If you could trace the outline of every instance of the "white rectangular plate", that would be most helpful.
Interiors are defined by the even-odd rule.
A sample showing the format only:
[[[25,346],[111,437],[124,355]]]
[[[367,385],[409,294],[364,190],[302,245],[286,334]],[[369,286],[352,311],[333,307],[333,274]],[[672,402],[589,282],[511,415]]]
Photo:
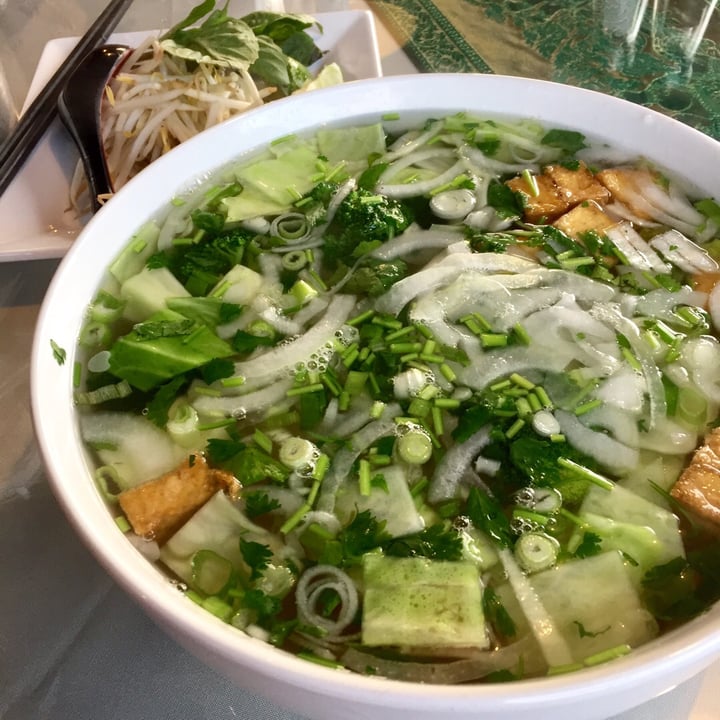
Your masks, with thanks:
[[[0,198],[0,262],[63,257],[84,224],[69,207],[69,185],[78,157],[75,147],[59,120],[55,120],[18,175]],[[317,45],[326,52],[325,61],[338,63],[347,81],[378,77],[382,74],[372,14],[368,11],[342,11],[327,13],[319,13],[315,16],[323,28],[322,35],[313,30]],[[78,38],[58,38],[46,43],[25,101],[25,108],[39,92],[73,48]],[[115,34],[108,40],[133,46],[153,31]]]

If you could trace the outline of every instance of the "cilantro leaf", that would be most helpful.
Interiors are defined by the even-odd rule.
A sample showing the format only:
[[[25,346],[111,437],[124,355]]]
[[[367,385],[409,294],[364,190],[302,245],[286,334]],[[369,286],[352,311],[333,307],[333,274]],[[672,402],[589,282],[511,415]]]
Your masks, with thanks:
[[[485,616],[492,626],[495,631],[503,638],[507,640],[514,638],[518,632],[515,623],[495,592],[492,587],[486,587],[483,593],[483,609]]]
[[[575,551],[574,555],[579,558],[587,558],[599,554],[602,550],[602,538],[594,532],[585,532],[583,536],[580,544]]]
[[[566,153],[571,155],[586,147],[585,136],[580,132],[558,129],[552,129],[547,132],[540,141],[542,144],[562,150]]]
[[[609,625],[603,629],[599,631],[593,632],[586,630],[584,626],[581,622],[574,620],[573,624],[577,626],[580,639],[586,637],[593,638],[597,637],[610,630],[611,626]]]
[[[524,209],[524,201],[521,193],[516,192],[503,183],[493,180],[489,185],[487,193],[487,203],[496,210],[495,211],[499,218],[504,219],[518,219],[523,215]]]
[[[259,491],[255,491],[244,495],[245,505],[245,513],[250,518],[254,518],[268,513],[282,506],[277,499],[271,498],[265,493]]]
[[[498,501],[481,491],[476,487],[472,487],[469,492],[465,511],[475,527],[483,531],[496,541],[502,547],[510,547],[512,534],[509,521]]]
[[[239,353],[249,353],[261,346],[271,346],[275,344],[275,340],[271,337],[254,335],[239,329],[232,338],[231,343],[234,350]]]
[[[347,566],[359,565],[364,554],[379,547],[390,538],[385,531],[385,521],[379,521],[368,509],[356,514],[348,526],[341,530],[336,539],[327,543],[323,556],[326,561],[330,556],[335,555],[336,564]]]
[[[216,466],[220,466],[235,456],[246,447],[244,443],[238,440],[218,438],[209,438],[206,448],[206,454],[211,465]]]
[[[230,377],[234,374],[235,368],[234,362],[227,358],[216,358],[200,368],[200,372],[204,382],[209,385],[218,380]]]
[[[259,620],[266,620],[278,614],[281,608],[281,601],[278,597],[271,596],[258,589],[250,589],[245,592],[242,598],[242,602],[243,606],[257,613]]]
[[[59,346],[55,341],[51,339],[50,343],[54,359],[59,365],[63,365],[66,360],[67,354],[66,350]]]
[[[147,418],[160,427],[165,427],[168,421],[170,407],[175,401],[181,389],[187,382],[187,378],[183,375],[179,375],[168,382],[160,386],[147,405]]]
[[[474,405],[462,413],[459,417],[458,423],[452,434],[453,439],[458,443],[462,443],[468,439],[491,421],[493,417],[491,409],[485,405]]]
[[[262,573],[268,566],[273,554],[271,549],[266,545],[252,541],[247,541],[240,538],[240,550],[244,560],[251,570],[250,580],[254,580],[262,576]]]
[[[455,530],[445,528],[441,523],[426,528],[419,532],[414,534],[396,538],[385,544],[384,549],[387,555],[397,557],[424,557],[435,560],[456,561],[461,559],[463,545],[461,537]]]

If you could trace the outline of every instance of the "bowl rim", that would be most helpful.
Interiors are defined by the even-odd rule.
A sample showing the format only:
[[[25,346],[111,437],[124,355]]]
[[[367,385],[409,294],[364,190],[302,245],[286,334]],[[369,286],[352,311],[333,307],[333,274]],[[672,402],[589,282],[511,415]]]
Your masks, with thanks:
[[[539,80],[496,75],[440,73],[361,80],[274,102],[202,133],[160,159],[130,182],[92,218],[61,263],[49,287],[37,320],[31,359],[31,395],[33,423],[53,491],[78,534],[118,583],[145,605],[151,614],[229,659],[252,665],[258,672],[275,677],[281,670],[285,682],[323,695],[357,702],[361,692],[365,705],[446,710],[449,702],[467,711],[481,699],[491,708],[528,707],[539,709],[573,702],[581,695],[586,703],[607,695],[607,681],[619,695],[631,691],[638,682],[646,682],[657,695],[720,657],[720,607],[701,617],[611,663],[575,673],[495,685],[425,685],[333,670],[315,665],[232,629],[182,596],[128,541],[114,542],[121,535],[89,477],[88,460],[79,449],[79,436],[72,407],[72,340],[77,337],[83,312],[99,282],[94,268],[100,259],[104,268],[128,239],[127,227],[137,229],[174,196],[194,185],[218,165],[219,147],[238,139],[240,149],[232,151],[232,158],[246,156],[287,133],[287,120],[291,115],[299,133],[334,124],[358,124],[392,111],[414,91],[426,100],[399,109],[403,117],[428,117],[437,112],[449,114],[464,108],[477,115],[517,116],[522,107],[543,107],[543,112],[524,113],[526,117],[568,129],[596,128],[598,118],[607,123],[597,130],[610,141],[617,129],[632,128],[641,148],[660,139],[674,138],[651,156],[669,157],[676,140],[691,157],[691,169],[713,154],[720,160],[720,143],[696,130],[652,110],[590,90]],[[68,349],[68,359],[57,379],[58,367],[50,354],[49,341],[57,336]],[[557,107],[549,112],[547,102],[576,108],[564,123]],[[471,91],[489,99],[487,110],[466,101]],[[113,251],[92,248],[98,237],[107,236]],[[720,187],[706,189],[710,177],[703,175],[702,187],[718,198]],[[130,207],[142,220],[130,223],[126,219]],[[360,100],[364,105],[362,112],[349,112]],[[661,166],[673,167],[678,163],[658,161]],[[79,486],[71,479],[84,474]],[[171,187],[156,188],[161,179]],[[84,299],[82,306],[73,305],[72,300]],[[119,238],[117,226],[125,228]],[[95,282],[87,279],[95,271]]]

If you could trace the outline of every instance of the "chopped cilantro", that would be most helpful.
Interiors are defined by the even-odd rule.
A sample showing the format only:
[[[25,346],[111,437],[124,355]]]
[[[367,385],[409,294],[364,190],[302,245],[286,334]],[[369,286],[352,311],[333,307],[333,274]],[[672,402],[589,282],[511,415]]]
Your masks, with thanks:
[[[269,547],[263,544],[251,541],[240,539],[240,550],[244,560],[251,570],[250,580],[254,580],[262,576],[262,572],[266,569],[273,554]]]
[[[594,532],[585,532],[579,545],[576,549],[574,555],[579,558],[585,558],[599,554],[602,550],[602,538]]]
[[[54,358],[59,365],[63,365],[66,360],[67,354],[66,350],[60,347],[55,341],[51,339],[50,343]]]
[[[507,640],[514,638],[518,632],[515,623],[495,592],[491,587],[486,587],[483,593],[483,607],[485,615],[495,631],[504,639]]]
[[[225,358],[216,358],[200,368],[200,372],[204,382],[209,385],[218,380],[233,376],[235,367],[234,363],[231,359]]]
[[[426,528],[417,533],[393,539],[384,545],[385,553],[390,556],[399,557],[424,557],[435,560],[456,561],[461,559],[463,546],[461,537],[453,528],[447,528],[440,523]]]
[[[562,150],[571,156],[587,146],[585,142],[585,136],[580,132],[558,129],[552,129],[547,132],[541,140],[542,144]]]
[[[250,518],[254,518],[268,513],[282,506],[277,499],[271,498],[265,493],[259,491],[255,491],[244,495],[245,505],[245,513]]]
[[[261,346],[271,346],[275,344],[275,339],[268,336],[254,335],[239,329],[232,338],[231,343],[234,350],[239,353],[249,353]]]
[[[493,179],[489,185],[487,193],[487,203],[494,208],[497,216],[503,219],[518,219],[523,215],[525,203],[522,194],[514,191],[506,185]]]
[[[179,375],[168,382],[160,386],[147,404],[147,413],[146,417],[159,427],[165,427],[168,421],[169,413],[170,408],[175,401],[181,389],[187,382],[187,378],[183,375]]]
[[[472,487],[469,492],[466,508],[467,515],[476,527],[486,533],[502,547],[509,547],[511,543],[511,531],[510,524],[499,502],[494,498],[481,491],[476,487]]]
[[[577,626],[580,639],[586,637],[593,638],[597,637],[610,630],[610,625],[599,631],[593,632],[586,630],[584,626],[581,622],[577,621],[573,621],[573,624]]]

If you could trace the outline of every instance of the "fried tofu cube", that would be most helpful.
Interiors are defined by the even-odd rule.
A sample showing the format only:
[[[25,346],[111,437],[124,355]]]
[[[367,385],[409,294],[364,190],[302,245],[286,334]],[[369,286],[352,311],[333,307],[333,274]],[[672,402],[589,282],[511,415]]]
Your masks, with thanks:
[[[571,238],[576,238],[583,233],[594,231],[601,235],[606,229],[618,223],[605,212],[596,201],[589,200],[576,206],[564,214],[552,224]]]
[[[543,223],[550,222],[564,213],[569,207],[569,203],[556,184],[550,177],[544,174],[534,176],[539,193],[532,196],[530,187],[524,177],[520,176],[507,181],[506,185],[515,192],[521,192],[525,198],[524,218],[527,222],[536,223]]]
[[[552,165],[545,168],[544,173],[552,179],[572,206],[588,201],[593,201],[602,205],[610,200],[610,191],[598,181],[586,165],[580,163],[576,169],[571,169],[561,165]]]
[[[704,445],[697,449],[689,465],[682,474],[671,490],[671,496],[702,518],[716,525],[720,525],[720,428],[712,430],[706,437]]]
[[[209,468],[204,457],[198,454],[190,457],[179,467],[161,476],[122,492],[118,498],[120,505],[135,533],[145,538],[155,540],[161,545],[168,539],[201,507],[220,489],[235,491],[238,484],[233,475],[227,472]]]
[[[656,178],[648,169],[610,168],[598,172],[596,177],[609,191],[613,199],[628,207],[635,215],[642,219],[646,219],[650,217],[638,200],[641,195],[640,187],[648,182],[654,182]]]

